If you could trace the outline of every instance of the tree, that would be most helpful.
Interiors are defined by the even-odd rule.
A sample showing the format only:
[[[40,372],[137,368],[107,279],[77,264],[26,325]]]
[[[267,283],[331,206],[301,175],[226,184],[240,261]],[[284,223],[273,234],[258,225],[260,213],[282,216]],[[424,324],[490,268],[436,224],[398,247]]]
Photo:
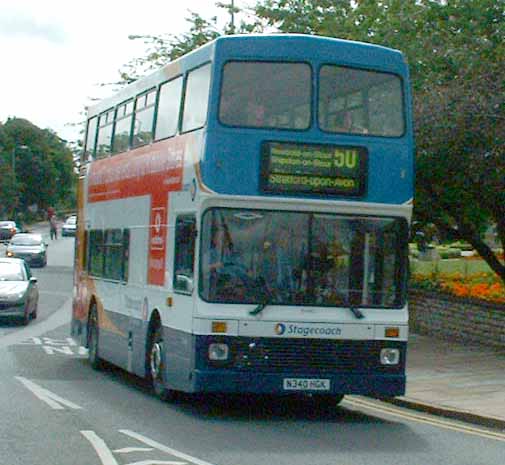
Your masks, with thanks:
[[[72,199],[75,182],[72,154],[64,142],[53,132],[49,130],[42,130],[25,119],[11,118],[0,129],[0,150],[2,165],[6,166],[6,160],[10,160],[10,167],[9,178],[13,181],[4,184],[2,175],[2,187],[0,191],[0,196],[8,206],[7,210],[10,215],[14,215],[14,211],[26,213],[30,206],[36,205],[40,209],[46,209],[51,205],[71,208],[68,199]],[[12,171],[13,157],[15,162],[15,172]]]

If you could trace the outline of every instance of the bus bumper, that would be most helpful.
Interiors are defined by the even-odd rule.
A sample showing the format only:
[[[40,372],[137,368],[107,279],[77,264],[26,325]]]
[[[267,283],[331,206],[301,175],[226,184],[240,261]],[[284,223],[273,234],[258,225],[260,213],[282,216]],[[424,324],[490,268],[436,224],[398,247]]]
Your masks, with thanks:
[[[349,394],[380,397],[400,396],[405,394],[406,376],[399,374],[392,375],[388,374],[327,374],[323,373],[306,375],[298,373],[285,373],[281,374],[263,373],[246,373],[228,370],[195,370],[192,377],[193,385],[193,392],[217,392],[240,393],[271,394],[291,394],[303,392],[313,394]],[[323,391],[312,391],[284,390],[284,382],[286,378],[294,379],[330,379],[330,389]]]

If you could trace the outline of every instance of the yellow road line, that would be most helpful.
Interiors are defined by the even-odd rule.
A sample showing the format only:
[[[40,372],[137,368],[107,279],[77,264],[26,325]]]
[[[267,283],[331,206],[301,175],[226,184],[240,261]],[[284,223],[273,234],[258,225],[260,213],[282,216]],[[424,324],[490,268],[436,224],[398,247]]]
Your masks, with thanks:
[[[344,406],[348,404],[355,407],[363,407],[368,409],[375,410],[390,415],[443,428],[456,431],[505,442],[505,434],[486,430],[470,426],[462,425],[450,421],[438,419],[415,413],[408,413],[396,408],[387,406],[373,402],[360,399],[346,397],[342,404]]]

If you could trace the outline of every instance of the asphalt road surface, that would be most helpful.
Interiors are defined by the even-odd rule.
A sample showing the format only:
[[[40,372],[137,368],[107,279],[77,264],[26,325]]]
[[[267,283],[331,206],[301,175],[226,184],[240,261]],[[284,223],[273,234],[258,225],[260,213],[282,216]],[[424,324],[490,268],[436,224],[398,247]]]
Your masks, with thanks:
[[[229,465],[395,465],[452,465],[503,465],[505,458],[505,433],[418,413],[362,397],[348,397],[337,407],[323,411],[306,402],[242,396],[231,397],[219,396],[195,397],[183,396],[174,403],[163,403],[152,395],[143,381],[111,366],[99,372],[93,371],[86,362],[86,352],[69,338],[70,301],[72,289],[73,238],[61,238],[50,243],[48,267],[33,270],[39,281],[41,295],[38,319],[25,328],[0,320],[0,465],[158,465],[162,464]]]

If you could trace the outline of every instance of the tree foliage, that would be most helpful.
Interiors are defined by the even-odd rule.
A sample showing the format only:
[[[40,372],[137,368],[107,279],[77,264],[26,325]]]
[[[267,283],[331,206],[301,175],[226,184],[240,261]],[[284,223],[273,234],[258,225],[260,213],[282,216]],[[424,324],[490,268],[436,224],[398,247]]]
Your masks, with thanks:
[[[72,153],[65,144],[54,132],[46,129],[42,130],[25,119],[10,118],[0,128],[0,163],[2,171],[2,181],[0,189],[0,213],[2,217],[7,216],[13,217],[21,213],[25,216],[30,207],[36,205],[38,209],[46,210],[48,206],[69,207],[74,197],[74,190],[75,178]],[[15,166],[15,172],[11,169]]]

